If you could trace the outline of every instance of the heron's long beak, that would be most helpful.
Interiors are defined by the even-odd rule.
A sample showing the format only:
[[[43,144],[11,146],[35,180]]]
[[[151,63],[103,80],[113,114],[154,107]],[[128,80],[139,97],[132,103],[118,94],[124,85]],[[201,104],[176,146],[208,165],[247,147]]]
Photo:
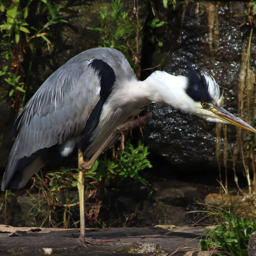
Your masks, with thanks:
[[[246,130],[256,133],[256,130],[251,126],[239,118],[235,116],[223,108],[218,106],[210,105],[209,106],[209,110],[219,119],[226,122],[227,123],[232,124],[236,126],[240,127]]]

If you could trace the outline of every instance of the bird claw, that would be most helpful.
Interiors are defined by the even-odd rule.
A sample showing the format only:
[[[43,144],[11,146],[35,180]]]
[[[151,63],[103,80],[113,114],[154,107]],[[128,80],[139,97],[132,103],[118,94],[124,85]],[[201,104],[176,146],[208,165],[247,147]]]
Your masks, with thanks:
[[[90,162],[88,165],[88,162],[81,162],[83,163],[79,163],[78,169],[81,171],[85,172],[89,171],[92,167],[92,165]]]
[[[83,243],[92,245],[107,246],[111,246],[118,242],[117,240],[101,239],[96,239],[84,237],[83,239],[83,237],[79,237],[79,240]]]

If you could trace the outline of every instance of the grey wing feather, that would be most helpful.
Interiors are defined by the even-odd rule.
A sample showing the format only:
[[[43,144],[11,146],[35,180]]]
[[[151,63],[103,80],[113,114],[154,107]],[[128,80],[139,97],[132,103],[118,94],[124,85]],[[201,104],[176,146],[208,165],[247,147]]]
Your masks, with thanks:
[[[89,114],[99,99],[99,94],[93,94],[96,88],[89,88],[93,84],[91,80],[97,80],[98,88],[100,88],[99,78],[95,76],[94,71],[81,63],[76,63],[66,69],[65,65],[48,78],[44,84],[40,88],[25,108],[17,128],[21,130],[18,133],[17,139],[21,141],[21,143],[26,151],[22,150],[19,153],[20,157],[26,156],[28,157],[33,153],[42,148],[48,148],[56,144],[60,144],[62,143],[71,137],[77,135],[82,132]]]
[[[2,190],[6,190],[5,189],[14,174],[17,163],[20,159],[31,156],[38,157],[34,154],[42,149],[48,148],[54,145],[63,143],[68,139],[81,133],[85,127],[88,117],[100,98],[100,78],[96,75],[94,70],[88,65],[92,59],[101,59],[110,65],[115,72],[117,81],[126,80],[135,75],[134,74],[129,64],[122,53],[114,49],[102,48],[96,48],[84,52],[76,56],[70,60],[49,77],[27,104],[16,121],[14,127],[14,136],[16,139],[9,156],[8,161],[2,183]]]
[[[24,157],[29,157],[34,153],[42,149],[51,147],[56,144],[60,144],[72,137],[81,134],[84,128],[89,115],[93,108],[97,103],[99,99],[100,81],[94,70],[88,66],[89,60],[84,58],[80,58],[70,63],[68,62],[51,75],[38,90],[32,98],[27,104],[20,115],[14,127],[14,132],[17,136],[9,156],[3,181],[2,189],[4,189],[15,172],[16,165],[18,160]]]

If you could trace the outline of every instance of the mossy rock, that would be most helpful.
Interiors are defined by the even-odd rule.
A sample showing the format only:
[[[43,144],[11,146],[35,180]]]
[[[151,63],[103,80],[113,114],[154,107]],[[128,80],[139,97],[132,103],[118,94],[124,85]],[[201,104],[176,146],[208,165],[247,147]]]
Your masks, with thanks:
[[[114,251],[114,253],[124,253],[139,254],[148,255],[155,254],[166,253],[166,251],[162,249],[159,245],[160,244],[148,243],[132,243],[132,244],[121,247]]]

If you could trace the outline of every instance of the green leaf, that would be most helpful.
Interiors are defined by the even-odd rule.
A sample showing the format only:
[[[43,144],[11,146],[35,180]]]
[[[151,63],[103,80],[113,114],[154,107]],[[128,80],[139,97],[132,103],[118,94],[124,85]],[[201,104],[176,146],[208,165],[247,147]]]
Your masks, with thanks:
[[[14,92],[14,89],[12,89],[9,93],[10,98],[13,94]]]
[[[30,32],[26,27],[20,26],[20,30],[24,32],[25,33],[30,33]]]
[[[36,31],[38,30],[34,27],[32,26],[31,26],[30,28]]]
[[[118,29],[116,32],[116,34],[117,38],[121,38],[125,32],[125,28],[121,29]]]
[[[95,31],[104,32],[108,30],[102,28],[98,28],[86,27],[87,29]]]
[[[6,21],[10,24],[12,24],[14,22],[14,18],[16,17],[18,5],[18,2],[17,2],[13,4],[12,4],[8,10],[7,9],[7,13],[6,16],[10,18]]]
[[[123,12],[123,14],[121,20],[122,24],[123,24],[128,15],[128,12]]]
[[[77,181],[76,181],[72,183],[72,187],[77,187]]]
[[[15,36],[15,41],[17,45],[19,43],[20,37],[19,33],[16,33]]]
[[[27,6],[29,6],[33,0],[29,0],[27,3]]]
[[[106,25],[107,23],[107,11],[103,12],[105,13],[100,12],[100,15],[102,19],[104,24]]]
[[[9,77],[8,79],[4,79],[8,84],[14,86],[15,85]]]
[[[97,160],[96,160],[92,167],[90,171],[90,173],[96,171],[96,169],[97,169],[99,165],[99,161]]]
[[[48,38],[43,35],[44,34],[38,33],[47,43],[51,44],[51,43]]]
[[[56,10],[56,14],[60,11],[61,5],[60,5],[54,10]]]
[[[61,19],[58,21],[64,23],[69,23],[67,20]]]
[[[3,30],[10,30],[10,26],[6,24],[2,24],[4,25],[0,25],[0,29]]]
[[[28,15],[28,13],[29,7],[27,7],[29,6],[25,7],[24,12],[24,19],[26,19]]]
[[[158,44],[159,47],[162,47],[163,45],[163,43],[159,41]]]
[[[19,26],[14,25],[16,26],[14,26],[15,32],[15,43],[18,44],[20,39],[20,31]]]
[[[18,86],[14,87],[19,91],[23,92],[24,94],[25,92],[25,90]]]
[[[57,16],[58,11],[58,7],[56,8],[54,8],[51,4],[47,3],[46,2],[50,15],[53,17],[51,18],[55,18],[56,14]]]
[[[2,3],[0,6],[0,9],[3,13],[5,10],[4,5]]]
[[[21,22],[20,25],[23,26],[28,26],[30,25],[26,22]]]
[[[9,65],[7,63],[4,67],[4,71],[5,73],[8,69]],[[9,55],[7,54],[6,54],[7,56]],[[6,57],[6,59],[7,59],[7,58]]]
[[[58,20],[51,20],[50,22],[51,26],[53,24],[57,24],[61,22]]]
[[[19,80],[21,76],[18,76],[14,78],[15,83],[17,83]]]
[[[156,29],[157,27],[161,27],[165,25],[166,23],[167,25],[167,22],[161,21],[159,21],[159,22],[155,24]]]
[[[168,0],[163,0],[163,4],[164,8],[167,8],[168,6]]]
[[[256,4],[254,2],[253,9],[253,14],[256,14]]]
[[[52,17],[53,19],[55,17],[53,9],[51,4],[47,3],[48,10],[50,14]]]
[[[3,38],[12,36],[10,34],[10,33],[3,35]],[[10,44],[10,43],[9,42],[9,44]]]

